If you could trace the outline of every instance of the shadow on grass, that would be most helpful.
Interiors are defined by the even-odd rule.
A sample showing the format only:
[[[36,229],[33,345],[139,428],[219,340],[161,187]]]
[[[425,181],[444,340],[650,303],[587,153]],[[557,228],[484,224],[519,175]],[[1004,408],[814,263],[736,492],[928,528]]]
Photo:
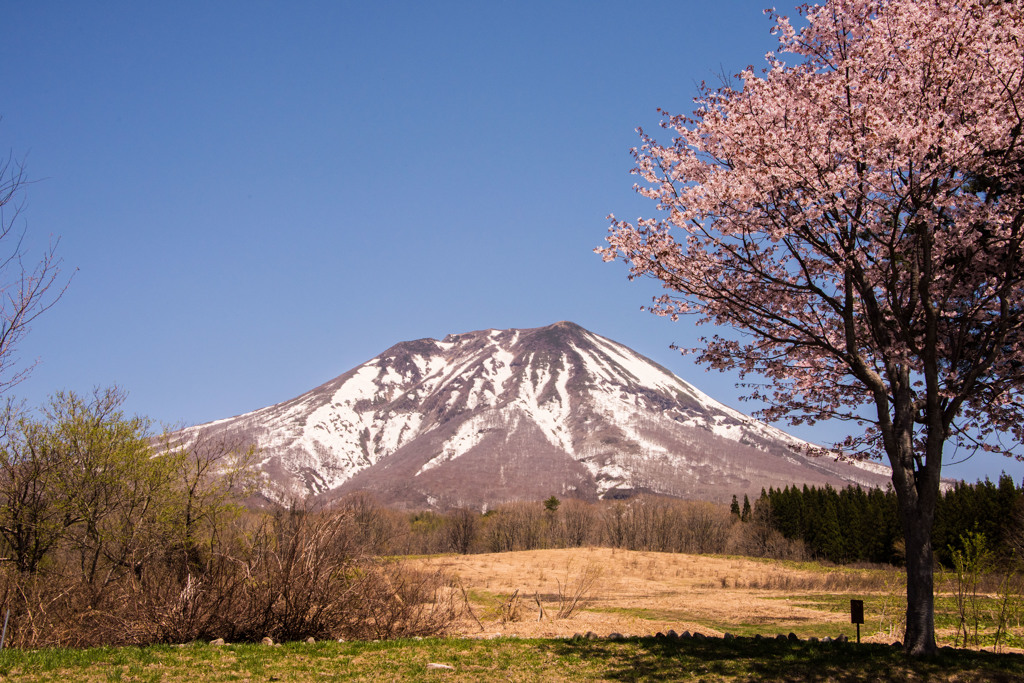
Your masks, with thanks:
[[[1007,682],[1024,680],[1024,655],[984,653],[967,650],[945,651],[933,658],[908,658],[899,647],[872,644],[797,642],[747,638],[728,640],[713,638],[704,639],[632,638],[619,641],[591,640],[571,640],[552,643],[552,650],[561,657],[578,657],[584,660],[603,660],[604,678],[611,680],[683,681],[688,680],[777,681],[847,682],[858,681],[978,681]]]

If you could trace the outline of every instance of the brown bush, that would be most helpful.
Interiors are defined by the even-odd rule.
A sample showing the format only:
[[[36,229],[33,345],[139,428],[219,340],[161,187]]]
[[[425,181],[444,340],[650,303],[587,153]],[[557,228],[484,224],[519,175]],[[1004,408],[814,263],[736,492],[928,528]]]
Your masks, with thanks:
[[[3,607],[11,610],[7,644],[28,647],[171,643],[222,637],[230,641],[257,641],[266,636],[278,641],[318,638],[385,638],[443,633],[457,616],[461,602],[444,574],[419,571],[399,562],[385,563],[369,558],[355,540],[358,536],[351,509],[315,513],[294,509],[271,515],[246,515],[219,533],[228,542],[201,567],[181,574],[173,562],[147,564],[140,573],[126,572],[108,582],[98,595],[87,581],[72,578],[69,569],[44,575],[20,572],[9,565],[0,574]]]
[[[378,563],[361,574],[356,582],[358,599],[350,602],[346,611],[346,619],[338,630],[344,637],[354,639],[387,639],[391,638],[436,635],[447,632],[460,613],[462,602],[459,590],[449,577],[440,572],[417,570],[401,563]]]
[[[805,560],[808,555],[804,542],[797,539],[791,540],[786,538],[772,526],[768,506],[756,505],[748,522],[734,522],[727,538],[726,547],[728,553],[757,557],[792,560]]]

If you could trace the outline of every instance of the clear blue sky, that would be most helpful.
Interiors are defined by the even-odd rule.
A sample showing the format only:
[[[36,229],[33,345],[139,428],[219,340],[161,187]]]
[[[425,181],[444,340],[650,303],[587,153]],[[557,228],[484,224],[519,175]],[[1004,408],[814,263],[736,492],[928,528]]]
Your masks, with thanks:
[[[761,2],[337,2],[7,2],[0,38],[4,76],[0,101],[0,149],[26,161],[31,179],[23,221],[35,241],[59,234],[66,270],[79,269],[63,301],[37,322],[20,351],[41,364],[16,393],[36,405],[54,391],[118,384],[130,393],[128,409],[163,424],[196,424],[287,400],[376,355],[395,342],[486,328],[533,327],[569,319],[651,357],[711,395],[741,409],[732,376],[706,372],[668,347],[695,339],[693,321],[671,322],[638,310],[659,290],[652,282],[628,283],[623,264],[604,264],[591,250],[604,242],[608,213],[631,218],[654,209],[632,193],[631,156],[636,127],[655,128],[658,108],[688,113],[698,83],[760,63],[775,43]],[[1024,469],[1010,461],[982,456],[946,473],[971,479],[1007,470],[1019,480]],[[791,431],[821,442],[839,431],[828,425]]]

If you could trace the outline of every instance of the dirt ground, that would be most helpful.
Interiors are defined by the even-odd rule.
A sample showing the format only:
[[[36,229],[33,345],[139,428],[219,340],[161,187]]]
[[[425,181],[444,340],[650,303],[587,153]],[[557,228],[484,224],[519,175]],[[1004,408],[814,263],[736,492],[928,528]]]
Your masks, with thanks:
[[[459,624],[459,634],[474,637],[566,637],[589,631],[603,637],[615,632],[628,636],[646,636],[672,629],[721,636],[728,625],[742,625],[768,636],[792,631],[803,637],[828,632],[854,634],[848,614],[801,606],[800,597],[853,591],[850,597],[859,597],[886,587],[883,572],[827,572],[742,558],[627,551],[602,548],[582,548],[439,557],[422,560],[429,568],[442,569],[457,576],[470,599],[472,613]],[[559,606],[579,592],[586,598],[581,609],[568,618],[557,618]],[[891,634],[872,634],[862,630],[863,640],[892,641]],[[877,608],[883,600],[879,597],[870,601]],[[808,631],[801,633],[800,625],[806,625]]]

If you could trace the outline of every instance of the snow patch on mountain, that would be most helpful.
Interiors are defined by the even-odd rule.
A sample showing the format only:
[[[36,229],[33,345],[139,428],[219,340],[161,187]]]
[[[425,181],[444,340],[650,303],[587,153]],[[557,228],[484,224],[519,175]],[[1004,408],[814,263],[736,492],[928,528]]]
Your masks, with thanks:
[[[495,399],[504,394],[506,382],[513,377],[512,363],[515,357],[513,353],[507,349],[499,346],[493,352],[491,365],[493,386]]]
[[[588,336],[603,353],[622,369],[631,380],[637,384],[651,389],[666,390],[675,390],[679,388],[678,379],[654,365],[648,360],[641,357],[624,347],[592,333],[588,333]]]
[[[443,442],[440,453],[425,463],[414,475],[417,476],[466,454],[481,442],[493,424],[494,416],[488,413],[484,413],[463,423],[450,438]]]
[[[569,377],[568,373],[549,366],[536,366],[536,373],[520,383],[516,403],[534,422],[551,444],[569,454],[574,455],[572,437],[568,430],[567,422],[571,413],[571,408],[567,385]],[[541,400],[549,386],[554,389],[554,394],[546,401]]]

